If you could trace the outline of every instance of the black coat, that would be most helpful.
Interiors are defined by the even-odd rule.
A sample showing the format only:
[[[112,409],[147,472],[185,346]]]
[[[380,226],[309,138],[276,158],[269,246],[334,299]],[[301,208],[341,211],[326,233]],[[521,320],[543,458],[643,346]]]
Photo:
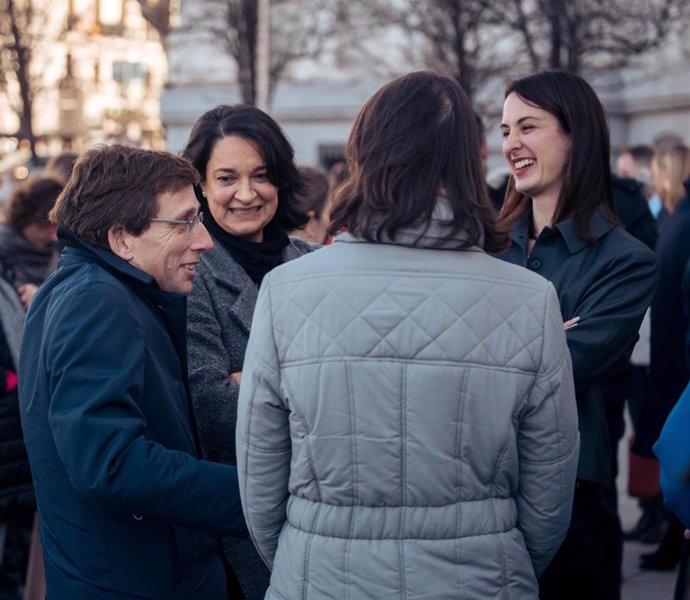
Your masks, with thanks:
[[[684,311],[682,284],[683,275],[690,258],[690,198],[683,199],[665,220],[661,229],[656,251],[660,264],[660,277],[658,289],[652,304],[651,317],[650,395],[643,405],[634,448],[635,452],[644,456],[653,456],[651,448],[658,437],[664,422],[676,402],[683,392],[690,378],[690,371],[685,357],[688,326],[688,319]],[[690,191],[690,180],[687,184]]]
[[[596,482],[606,487],[610,486],[612,461],[609,437],[603,402],[603,390],[606,379],[614,369],[631,355],[641,322],[653,296],[658,275],[657,260],[651,250],[599,213],[592,219],[591,230],[597,244],[591,244],[577,234],[573,221],[568,219],[542,230],[530,255],[527,254],[531,211],[527,211],[511,230],[512,245],[499,257],[512,263],[524,266],[542,275],[553,283],[557,291],[564,321],[580,316],[580,323],[566,332],[572,360],[576,391],[581,442],[578,478]]]
[[[29,462],[24,443],[20,420],[16,381],[18,355],[24,318],[24,311],[15,289],[5,279],[0,279],[0,521],[10,520],[25,514],[33,514],[35,507],[34,495]],[[0,556],[2,555],[0,543]]]
[[[615,211],[626,231],[653,250],[656,244],[658,236],[658,228],[657,223],[642,192],[642,184],[634,179],[624,179],[612,175],[612,188]]]

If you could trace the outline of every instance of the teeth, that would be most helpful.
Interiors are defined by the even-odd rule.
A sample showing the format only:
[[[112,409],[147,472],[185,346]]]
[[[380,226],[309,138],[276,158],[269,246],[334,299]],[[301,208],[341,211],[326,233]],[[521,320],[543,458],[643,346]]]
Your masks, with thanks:
[[[255,207],[247,208],[231,208],[230,211],[234,214],[248,214],[253,212],[257,212],[262,208],[259,206]]]
[[[524,159],[514,163],[515,167],[515,168],[520,169],[532,164],[536,162],[532,159]]]

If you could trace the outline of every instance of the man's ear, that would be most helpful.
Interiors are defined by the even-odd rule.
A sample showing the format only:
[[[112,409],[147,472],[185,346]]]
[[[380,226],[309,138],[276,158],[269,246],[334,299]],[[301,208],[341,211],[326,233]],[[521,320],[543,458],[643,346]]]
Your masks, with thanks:
[[[111,251],[116,255],[128,262],[132,260],[133,256],[131,244],[130,245],[131,235],[126,230],[124,225],[112,225],[108,231],[108,240]]]

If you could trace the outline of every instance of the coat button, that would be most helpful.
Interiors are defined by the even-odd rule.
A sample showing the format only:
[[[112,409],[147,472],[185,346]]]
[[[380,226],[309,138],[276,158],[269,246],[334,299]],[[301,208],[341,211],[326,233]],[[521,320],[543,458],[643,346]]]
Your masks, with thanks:
[[[539,259],[535,259],[530,262],[530,268],[534,270],[539,270],[542,265],[541,261]]]

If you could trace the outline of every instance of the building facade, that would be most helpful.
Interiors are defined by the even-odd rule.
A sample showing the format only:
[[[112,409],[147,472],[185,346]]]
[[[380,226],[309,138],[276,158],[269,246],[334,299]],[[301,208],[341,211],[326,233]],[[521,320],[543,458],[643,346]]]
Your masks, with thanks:
[[[168,66],[166,54],[158,34],[143,17],[139,3],[135,0],[54,0],[46,3],[34,0],[36,27],[42,23],[43,33],[33,38],[31,70],[34,94],[33,107],[33,127],[39,155],[52,155],[63,149],[80,150],[92,143],[117,139],[152,148],[164,148],[165,142],[160,116],[160,99],[167,77]],[[7,136],[18,129],[19,121],[13,107],[19,90],[16,82],[10,75],[6,93],[0,100],[0,131]],[[20,141],[6,136],[0,152],[8,154]]]

